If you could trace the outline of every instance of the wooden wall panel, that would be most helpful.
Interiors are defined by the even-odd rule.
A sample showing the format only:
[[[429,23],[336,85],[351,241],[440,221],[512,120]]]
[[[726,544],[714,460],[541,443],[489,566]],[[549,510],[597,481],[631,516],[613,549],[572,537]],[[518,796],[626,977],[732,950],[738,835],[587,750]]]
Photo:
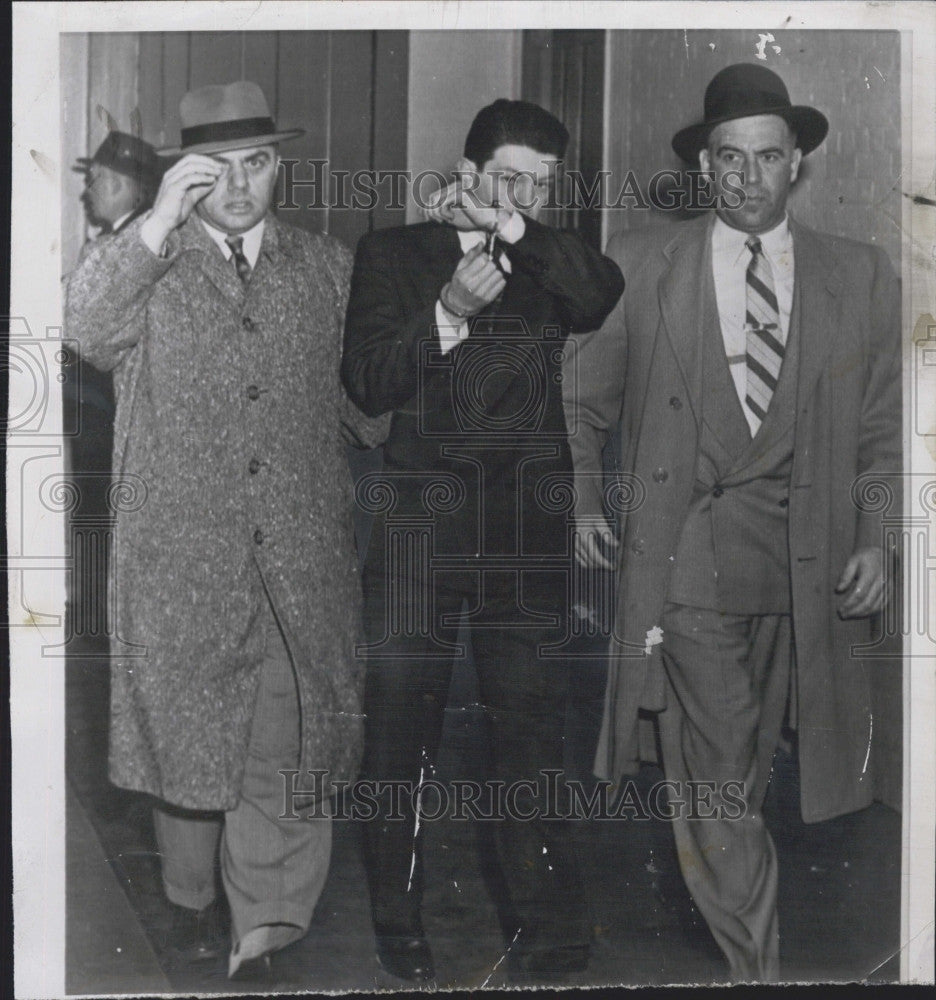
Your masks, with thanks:
[[[408,31],[382,31],[375,33],[373,96],[373,165],[379,169],[405,169],[407,154],[407,135]],[[386,195],[372,214],[371,225],[375,229],[405,224],[406,190],[402,194],[402,203],[398,208],[390,203],[394,196],[389,185],[380,188]]]
[[[374,59],[373,33],[339,31],[332,34],[331,84],[329,113],[332,124],[329,156],[331,172],[366,170],[372,168],[372,140],[373,110],[371,97]],[[351,247],[355,246],[360,236],[370,228],[368,214],[337,203],[344,200],[335,198],[336,205],[329,213],[328,230]]]
[[[278,104],[277,124],[285,128],[303,128],[306,134],[282,145],[280,156],[299,161],[292,169],[296,181],[314,179],[314,168],[309,165],[309,160],[326,160],[329,152],[331,36],[330,32],[287,32],[280,35],[277,81]],[[293,197],[298,209],[282,208],[279,213],[286,221],[295,222],[313,230],[326,231],[328,224],[325,191],[298,186]],[[277,195],[277,202],[283,204],[282,178]]]
[[[246,32],[242,34],[243,40],[244,58],[242,71],[231,73],[217,82],[229,82],[236,79],[245,79],[254,81],[261,87],[276,118],[278,89],[277,56],[277,34],[273,32]]]
[[[523,33],[523,97],[546,108],[563,121],[570,135],[565,161],[566,171],[580,171],[589,189],[597,173],[602,168],[604,81],[604,32],[597,30],[530,30]],[[596,208],[561,208],[545,210],[541,219],[549,224],[575,228],[595,247],[601,243],[601,211]],[[559,187],[561,202],[566,189]]]
[[[162,64],[161,93],[152,95],[154,101],[158,102],[162,110],[162,130],[166,137],[166,145],[174,145],[178,143],[180,130],[179,107],[180,100],[190,88],[190,56],[191,40],[188,32],[167,32],[162,35]]]
[[[83,175],[72,170],[78,158],[88,156],[88,61],[89,39],[87,34],[70,33],[61,35],[60,50],[60,70],[62,83],[61,126],[62,131],[61,162],[61,186],[62,208],[61,233],[61,266],[63,274],[72,270],[86,236],[86,223],[80,199],[84,184]]]
[[[143,128],[143,138],[158,148],[169,143],[163,128],[165,116],[163,102],[163,59],[164,35],[156,32],[146,32],[139,34],[138,78],[138,98],[141,111]]]
[[[190,85],[192,88],[215,84],[224,83],[243,78],[248,78],[244,72],[244,35],[240,32],[222,32],[212,33],[201,32],[189,34],[190,42],[188,56],[190,67],[188,74]]]

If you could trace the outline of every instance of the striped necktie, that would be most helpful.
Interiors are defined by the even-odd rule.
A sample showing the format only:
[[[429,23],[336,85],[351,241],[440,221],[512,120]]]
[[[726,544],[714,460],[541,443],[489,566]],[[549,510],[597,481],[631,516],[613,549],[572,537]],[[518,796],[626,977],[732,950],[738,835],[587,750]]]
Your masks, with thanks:
[[[746,271],[746,404],[756,418],[758,428],[765,418],[778,383],[785,350],[784,337],[781,327],[777,300],[770,265],[764,256],[760,239],[752,235],[745,242],[752,256]]]
[[[232,259],[234,262],[237,274],[243,284],[246,285],[250,279],[251,271],[251,266],[243,252],[243,238],[240,236],[228,236],[224,238],[232,253]]]

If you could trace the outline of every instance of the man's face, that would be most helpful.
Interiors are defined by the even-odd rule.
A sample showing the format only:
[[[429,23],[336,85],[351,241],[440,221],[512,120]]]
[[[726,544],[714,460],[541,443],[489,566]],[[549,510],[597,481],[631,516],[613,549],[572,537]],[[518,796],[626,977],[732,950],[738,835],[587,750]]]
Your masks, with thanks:
[[[482,172],[491,178],[495,196],[504,208],[509,205],[533,219],[537,219],[548,200],[554,186],[559,158],[552,154],[543,153],[524,145],[505,144],[497,148],[490,159],[482,167]]]
[[[134,207],[134,195],[133,182],[110,168],[93,162],[88,168],[82,200],[91,223],[98,225],[114,223]]]
[[[245,232],[257,224],[268,213],[277,176],[278,158],[275,145],[265,145],[211,154],[214,160],[226,167],[210,192],[197,203],[196,213],[212,226],[228,234],[234,235]]]
[[[724,194],[723,179],[727,172],[741,172],[744,177],[743,185],[736,179],[730,181],[727,196],[730,202],[737,201],[737,188],[743,191],[743,203],[737,208],[718,207],[717,213],[728,226],[749,233],[767,232],[782,220],[789,191],[797,176],[802,154],[787,123],[777,115],[757,115],[720,124],[711,133],[707,148],[699,153],[701,169],[714,171],[717,190],[720,196]]]

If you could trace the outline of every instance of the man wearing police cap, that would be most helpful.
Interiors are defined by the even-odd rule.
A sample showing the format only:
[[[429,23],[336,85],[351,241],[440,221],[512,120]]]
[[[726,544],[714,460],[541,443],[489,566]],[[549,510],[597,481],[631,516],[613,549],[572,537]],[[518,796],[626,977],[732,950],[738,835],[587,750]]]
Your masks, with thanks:
[[[89,220],[93,225],[101,227],[103,233],[115,233],[149,208],[158,188],[161,171],[158,158],[153,146],[136,136],[115,130],[110,132],[91,158],[80,158],[76,170],[87,174],[82,198]]]
[[[658,712],[664,771],[673,791],[673,824],[683,876],[738,981],[778,979],[777,854],[760,812],[784,718],[796,730],[803,818],[814,822],[864,807],[872,799],[868,760],[872,728],[868,666],[851,649],[870,640],[870,617],[883,606],[885,578],[880,512],[857,499],[856,485],[871,480],[890,490],[901,467],[900,299],[894,272],[882,249],[813,230],[789,216],[785,205],[804,158],[824,140],[829,124],[818,110],[792,104],[782,79],[764,66],[740,63],[718,72],[706,89],[704,121],[677,132],[672,147],[685,161],[714,175],[717,209],[685,224],[617,235],[607,249],[626,277],[627,291],[600,331],[578,337],[578,396],[567,400],[577,432],[570,438],[577,479],[577,555],[583,566],[618,567],[617,621],[596,770],[616,780],[635,765],[638,709]],[[605,524],[596,480],[602,445],[619,423],[622,443],[621,469],[646,486],[644,503],[623,517],[618,536]]]

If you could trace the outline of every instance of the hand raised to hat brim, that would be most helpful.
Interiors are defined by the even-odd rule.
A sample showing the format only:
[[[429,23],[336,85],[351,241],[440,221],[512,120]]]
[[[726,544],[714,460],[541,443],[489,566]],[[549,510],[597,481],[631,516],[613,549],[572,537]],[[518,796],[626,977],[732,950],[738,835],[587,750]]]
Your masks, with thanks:
[[[183,157],[164,174],[151,211],[141,229],[141,237],[148,247],[156,254],[160,253],[168,235],[188,218],[197,203],[209,193],[226,169],[225,165],[208,156],[194,153]]]

